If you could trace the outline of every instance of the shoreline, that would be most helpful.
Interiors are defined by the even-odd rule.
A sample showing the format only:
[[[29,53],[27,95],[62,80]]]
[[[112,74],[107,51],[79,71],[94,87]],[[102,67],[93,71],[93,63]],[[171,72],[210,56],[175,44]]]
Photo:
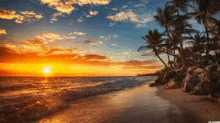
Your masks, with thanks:
[[[206,123],[209,121],[220,121],[220,107],[219,103],[215,102],[211,99],[209,99],[207,95],[192,95],[182,92],[182,89],[172,89],[164,90],[161,85],[160,87],[156,87],[157,89],[156,95],[159,96],[164,99],[167,100],[176,105],[182,109],[183,109],[183,112],[188,113],[186,112],[191,112],[197,115],[202,121],[202,122]]]
[[[168,123],[179,122],[186,123],[190,122],[199,123],[207,123],[199,117],[192,111],[185,108],[181,106],[176,103],[164,98],[158,93],[164,92],[157,88],[149,87],[149,84],[145,84],[140,86],[119,91],[97,96],[87,98],[76,101],[70,104],[70,107],[67,109],[50,116],[37,120],[38,123],[42,123],[50,121],[63,122],[77,122],[106,123],[110,123],[112,122],[117,123],[126,122],[135,123],[144,122],[155,123],[153,122],[162,123]]]

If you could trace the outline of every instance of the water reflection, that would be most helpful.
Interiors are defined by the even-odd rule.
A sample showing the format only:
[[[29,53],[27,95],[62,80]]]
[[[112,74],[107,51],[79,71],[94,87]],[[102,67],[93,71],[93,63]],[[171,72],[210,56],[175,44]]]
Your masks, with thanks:
[[[118,92],[100,96],[96,97],[92,97],[74,102],[69,108],[52,116],[44,118],[36,122],[42,123],[59,122],[67,123],[72,122],[78,122],[82,123],[87,122],[92,123],[96,123],[100,122],[105,123],[116,123],[127,122],[131,123],[148,122],[168,122],[166,123],[175,122],[185,122],[183,115],[181,111],[178,107],[159,97],[155,96],[156,88],[149,88],[147,84],[143,86],[139,87],[133,89],[125,90]],[[196,117],[191,116],[192,120]]]
[[[69,107],[72,102],[82,98],[93,96],[101,94],[105,94],[111,92],[121,90],[127,87],[133,87],[141,85],[153,79],[149,77],[144,79],[143,78],[139,80],[134,77],[87,77],[82,78],[78,77],[74,78],[66,77],[59,78],[61,77],[48,78],[36,77],[11,77],[7,78],[0,78],[0,115],[0,122],[26,122],[34,120],[51,115],[55,113],[65,109]],[[95,105],[91,110],[99,111],[101,116],[103,112],[105,112],[104,108],[100,107],[100,110],[95,108],[94,109]],[[90,110],[87,110],[89,107],[83,109],[83,111],[87,112]],[[82,109],[80,104],[79,107],[75,107],[78,109]],[[96,116],[96,114],[91,114],[90,116]],[[77,120],[81,117],[82,116],[78,116]],[[94,103],[102,105],[102,103]],[[100,99],[98,102],[103,102]],[[111,107],[110,105],[105,107]],[[82,110],[77,110],[80,112]],[[106,99],[102,100],[106,101]],[[78,105],[76,102],[76,106]]]

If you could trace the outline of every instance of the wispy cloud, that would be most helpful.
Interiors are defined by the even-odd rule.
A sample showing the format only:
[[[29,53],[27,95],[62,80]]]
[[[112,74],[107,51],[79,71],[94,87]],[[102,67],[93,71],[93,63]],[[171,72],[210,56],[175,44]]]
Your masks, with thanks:
[[[108,41],[112,39],[117,39],[118,37],[118,35],[116,34],[111,35],[101,36],[98,37],[107,41]]]
[[[7,31],[3,29],[0,29],[0,35],[4,35],[7,34]]]
[[[123,11],[121,12],[120,12],[112,16],[107,16],[107,19],[112,20],[116,22],[124,21],[128,21],[132,23],[135,23],[137,28],[144,27],[145,27],[147,23],[153,20],[153,15],[149,15],[145,16],[136,14],[132,11]]]
[[[23,11],[19,13],[23,16],[24,16],[24,19],[29,22],[35,21],[37,19],[42,19],[43,17],[43,15],[38,13],[38,14],[33,11]]]
[[[92,16],[98,15],[99,12],[97,11],[91,11],[88,13]]]
[[[127,11],[129,12],[120,12],[113,16],[107,16],[107,19],[113,20],[117,22],[118,21],[125,21],[138,22],[138,16],[134,13],[131,11]]]
[[[62,13],[54,13],[52,16],[52,18],[50,20],[51,23],[53,23],[57,21],[57,17],[62,15]]]
[[[24,21],[27,22],[32,22],[43,18],[43,15],[39,14],[40,13],[36,13],[33,11],[23,11],[19,13],[21,14],[16,14],[16,11],[13,10],[9,11],[11,10],[0,9],[0,18],[10,20],[14,19],[16,23],[23,23]]]
[[[111,44],[112,47],[117,47],[119,45],[115,44]]]
[[[83,44],[90,46],[100,46],[104,44],[102,41],[97,41],[89,40],[85,40],[84,39]]]
[[[71,1],[65,1],[65,2],[58,0],[41,0],[39,1],[43,4],[47,4],[50,8],[51,7],[55,9],[59,12],[69,14],[74,10],[74,6],[73,8],[72,3]]]
[[[8,10],[0,9],[0,18],[10,20],[15,19],[15,22],[18,23],[22,23],[22,22],[24,19],[24,17],[18,14],[16,14],[16,13],[13,9],[12,11]]]
[[[59,12],[67,14],[71,14],[72,10],[73,12],[75,8],[74,9],[73,5],[79,5],[81,6],[90,4],[95,5],[106,5],[110,3],[110,0],[69,0],[65,1],[57,0],[41,0],[39,1],[43,4],[47,4],[50,7],[55,9]]]
[[[87,34],[82,32],[75,32],[77,31],[73,32],[73,34],[80,36],[85,35]]]
[[[36,36],[36,38],[40,39],[46,42],[54,42],[56,40],[61,40],[64,38],[59,35],[59,34],[51,32],[46,32],[48,33],[44,33],[40,35]]]

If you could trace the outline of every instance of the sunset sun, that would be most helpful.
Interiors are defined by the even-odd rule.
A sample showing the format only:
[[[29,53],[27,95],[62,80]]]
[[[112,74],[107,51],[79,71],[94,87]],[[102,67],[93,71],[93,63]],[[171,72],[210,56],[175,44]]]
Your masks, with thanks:
[[[43,67],[43,73],[48,74],[51,72],[50,68],[49,67],[45,67],[44,69]]]

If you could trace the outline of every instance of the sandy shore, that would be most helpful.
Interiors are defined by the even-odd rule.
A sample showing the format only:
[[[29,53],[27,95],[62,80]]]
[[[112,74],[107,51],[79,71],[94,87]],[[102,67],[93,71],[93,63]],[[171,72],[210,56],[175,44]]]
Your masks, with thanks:
[[[199,107],[198,102],[193,102],[187,95],[183,94],[178,90],[164,91],[157,88],[152,88],[147,84],[141,86],[116,92],[111,93],[79,100],[71,103],[68,109],[59,112],[50,116],[40,119],[34,122],[42,123],[55,122],[70,123],[74,122],[87,123],[145,123],[203,123],[208,119],[204,116],[207,119],[203,119],[202,120],[203,116],[199,115],[188,109],[183,106],[188,105],[211,116],[210,118],[211,120],[218,119],[219,113],[217,112],[220,108],[219,105],[215,105],[214,103],[207,102],[208,106],[207,105],[207,109],[213,108],[215,110],[211,110],[215,113],[210,112],[206,112],[206,108],[203,106],[206,106],[206,102],[202,100],[201,104],[199,104],[204,107]],[[184,98],[186,100],[184,103]]]
[[[217,103],[213,101],[214,100],[207,97],[209,96],[200,96],[192,95],[185,93],[183,93],[181,89],[177,89],[163,90],[162,87],[157,87],[157,96],[159,96],[165,99],[178,106],[185,112],[190,112],[196,114],[204,123],[208,123],[208,121],[220,121],[220,103]]]

